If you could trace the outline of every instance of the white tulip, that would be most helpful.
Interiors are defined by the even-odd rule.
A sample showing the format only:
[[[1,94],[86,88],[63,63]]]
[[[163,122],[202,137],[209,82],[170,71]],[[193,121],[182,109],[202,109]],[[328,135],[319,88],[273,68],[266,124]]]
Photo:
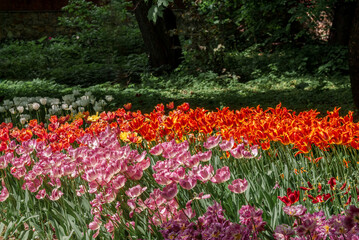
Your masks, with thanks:
[[[35,101],[32,105],[32,108],[36,111],[40,108],[40,104],[36,102]]]
[[[2,112],[2,113],[6,111],[5,107],[1,106],[0,107],[0,112]]]
[[[11,114],[15,114],[16,112],[17,111],[13,108],[10,108],[9,110]]]
[[[4,100],[4,101],[3,105],[8,106],[12,106],[13,105],[13,101],[9,100]]]
[[[26,122],[26,119],[24,118],[20,118],[20,122],[23,126]]]
[[[15,97],[14,96],[13,101],[15,105],[20,105],[21,103],[21,98],[17,97]]]
[[[63,110],[69,110],[69,108],[68,104],[65,103],[64,102],[61,106]]]
[[[89,96],[83,95],[85,96],[81,96],[80,99],[83,100],[89,100],[90,99]]]
[[[52,105],[59,105],[60,104],[60,100],[57,98],[52,98],[54,99],[50,99],[52,100],[50,101]]]
[[[105,97],[106,101],[110,102],[114,99],[112,95],[106,95]]]
[[[33,110],[33,104],[27,104],[27,110],[31,110],[29,111]]]
[[[96,98],[92,96],[90,98],[90,102],[93,106],[95,104],[96,100]]]
[[[81,106],[85,107],[89,104],[89,100],[88,99],[86,100],[81,100],[80,103]]]
[[[32,117],[28,114],[24,114],[19,117],[21,117],[26,119],[27,120],[28,120]]]
[[[93,108],[95,112],[99,112],[103,109],[102,108],[100,105],[96,104],[95,104]]]
[[[73,102],[72,104],[72,108],[75,109],[79,106],[78,105],[77,102]]]
[[[63,101],[67,104],[69,104],[75,100],[75,99],[74,95],[73,95],[69,94],[71,95],[66,95],[62,97]]]
[[[47,101],[47,98],[40,98],[39,100],[42,105],[46,105]]]
[[[24,109],[24,107],[22,106],[17,106],[16,110],[17,108],[17,110],[20,114],[23,113]]]
[[[59,105],[57,105],[55,104],[51,106],[52,110],[54,110],[56,113],[59,109],[60,111]]]

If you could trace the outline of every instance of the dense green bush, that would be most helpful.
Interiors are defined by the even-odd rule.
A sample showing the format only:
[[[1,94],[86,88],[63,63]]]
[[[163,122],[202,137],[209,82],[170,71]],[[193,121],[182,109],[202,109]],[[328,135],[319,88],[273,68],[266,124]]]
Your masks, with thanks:
[[[44,37],[36,41],[14,41],[0,44],[0,79],[29,80],[36,78],[52,79],[59,83],[86,86],[109,81],[114,81],[118,82],[122,79],[124,84],[128,84],[126,79],[116,77],[120,74],[133,74],[133,72],[141,72],[146,69],[147,59],[143,54],[143,42],[138,28],[133,18],[125,8],[125,1],[114,1],[103,7],[96,6],[92,3],[80,0],[72,0],[64,9],[66,13],[60,20],[61,24],[69,28],[75,34],[72,36]],[[134,66],[128,66],[132,62]]]
[[[259,78],[265,76],[279,77],[283,75],[290,76],[296,75],[297,76],[311,75],[318,76],[344,75],[348,74],[347,52],[347,48],[342,46],[314,45],[305,45],[301,47],[283,46],[273,50],[263,49],[262,45],[254,45],[241,52],[235,51],[226,54],[224,60],[224,64],[227,70],[238,75],[242,81],[246,81]]]

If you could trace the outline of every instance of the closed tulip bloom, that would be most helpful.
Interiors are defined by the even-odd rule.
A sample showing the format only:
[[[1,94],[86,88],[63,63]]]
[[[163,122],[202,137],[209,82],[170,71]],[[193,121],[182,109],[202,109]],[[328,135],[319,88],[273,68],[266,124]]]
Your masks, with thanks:
[[[176,183],[172,183],[164,187],[162,192],[161,195],[161,196],[167,200],[171,200],[172,199],[177,195],[178,191],[177,185]]]
[[[209,137],[205,143],[202,145],[207,149],[211,149],[217,146],[221,140],[221,136],[216,136],[218,137],[212,136],[210,137]]]
[[[131,188],[125,192],[127,196],[132,197],[130,198],[135,198],[141,195],[147,188],[148,187],[143,187],[143,189],[140,185],[136,185],[136,186]]]
[[[228,181],[230,177],[230,173],[229,168],[230,167],[226,166],[222,168],[217,170],[215,175],[216,176],[212,177],[211,181],[214,183],[222,183]]]
[[[219,144],[220,148],[224,151],[228,151],[232,149],[234,145],[234,140],[232,136],[229,141],[223,140],[222,143]]]
[[[9,196],[9,193],[5,185],[5,183],[3,179],[2,182],[2,187],[3,187],[0,194],[0,202],[4,202]]]
[[[187,190],[189,190],[195,187],[197,182],[197,179],[194,177],[187,177],[189,176],[185,177],[184,179],[180,179],[179,183],[181,187]]]
[[[243,181],[242,179],[237,179],[233,180],[231,185],[228,185],[229,190],[235,193],[242,193],[246,191],[248,187],[248,183],[244,177]]]

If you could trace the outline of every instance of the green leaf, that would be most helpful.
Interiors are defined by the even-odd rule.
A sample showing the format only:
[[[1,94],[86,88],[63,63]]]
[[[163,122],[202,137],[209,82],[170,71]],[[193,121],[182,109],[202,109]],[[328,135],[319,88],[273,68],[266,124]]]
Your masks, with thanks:
[[[165,0],[158,0],[158,6],[162,6],[161,5],[165,7],[167,7],[169,5],[169,1]]]
[[[149,20],[153,21],[155,24],[158,18],[159,17],[163,17],[163,8],[164,10],[163,6],[161,6],[153,5],[149,10],[148,15],[149,16],[147,16]]]
[[[70,236],[66,236],[60,239],[67,240],[71,239],[72,234],[73,236],[74,230],[72,230],[69,235]],[[81,239],[81,238],[82,237],[78,238]]]
[[[4,223],[0,223],[0,236],[1,236],[4,230],[5,226],[5,224]]]
[[[157,20],[157,18],[158,6],[153,5],[149,10],[148,15],[149,16],[147,16],[149,20],[152,20],[155,24]]]
[[[74,221],[75,221],[75,219],[69,215],[68,214],[70,225],[71,225],[73,229],[71,234],[71,236],[74,231],[77,236],[79,240],[80,239],[82,238],[82,233],[79,229],[77,225],[76,225]],[[74,219],[70,219],[70,217],[72,218]]]
[[[30,234],[32,231],[33,230],[28,230],[24,232],[22,232],[22,233],[19,237],[19,239],[26,240],[28,239]]]
[[[5,232],[4,237],[6,240],[8,238],[11,232],[13,227],[15,224],[15,222],[13,221],[9,223],[7,227]]]

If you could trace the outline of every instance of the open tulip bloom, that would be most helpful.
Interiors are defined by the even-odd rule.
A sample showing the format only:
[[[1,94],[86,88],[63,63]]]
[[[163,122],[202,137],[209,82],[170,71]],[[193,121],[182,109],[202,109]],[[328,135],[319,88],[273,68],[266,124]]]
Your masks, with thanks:
[[[4,105],[0,112],[12,117],[22,114],[20,124],[9,122],[0,124],[0,239],[92,239],[214,239],[359,239],[359,201],[358,176],[359,125],[353,121],[352,113],[341,117],[337,108],[320,118],[315,110],[295,113],[281,106],[264,110],[260,108],[244,108],[234,111],[227,108],[210,111],[200,108],[192,109],[187,102],[176,107],[173,102],[157,105],[151,113],[146,114],[132,110],[137,106],[126,103],[116,111],[100,112],[114,98],[108,95],[104,100],[97,100],[89,92],[78,98],[79,93],[74,92],[59,99],[37,97],[26,103],[19,99],[4,101]],[[33,119],[25,114],[32,111],[39,116],[44,113],[68,111],[64,116],[50,114],[47,119]],[[82,110],[75,114],[73,109]]]

